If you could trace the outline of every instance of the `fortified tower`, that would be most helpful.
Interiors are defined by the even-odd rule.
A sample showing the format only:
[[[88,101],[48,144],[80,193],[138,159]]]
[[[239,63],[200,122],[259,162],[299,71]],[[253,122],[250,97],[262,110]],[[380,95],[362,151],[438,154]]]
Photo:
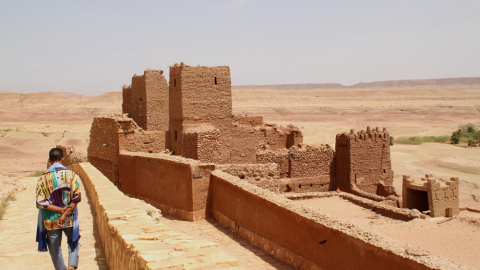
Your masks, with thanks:
[[[336,135],[336,176],[337,186],[343,191],[358,193],[363,192],[386,197],[394,194],[393,181],[393,171],[391,170],[390,147],[390,137],[388,131],[384,128],[382,132],[377,128],[372,130],[368,126],[366,131],[362,130],[356,134],[351,130],[350,134],[344,133]]]
[[[209,67],[203,66],[192,67],[182,63],[170,67],[169,93],[170,137],[170,149],[176,155],[208,162],[221,162],[230,159],[230,152],[232,128],[233,124],[230,70],[228,66]]]
[[[133,75],[131,86],[123,86],[123,98],[122,111],[135,121],[142,129],[152,131],[162,131],[166,132],[168,130],[169,116],[169,107],[168,102],[169,98],[168,85],[162,70],[158,70],[146,69],[143,75]]]

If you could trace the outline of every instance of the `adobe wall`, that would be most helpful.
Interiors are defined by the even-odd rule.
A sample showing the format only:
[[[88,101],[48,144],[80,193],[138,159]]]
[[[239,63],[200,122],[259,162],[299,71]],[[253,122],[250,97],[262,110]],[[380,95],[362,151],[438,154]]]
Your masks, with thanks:
[[[211,215],[235,234],[243,238],[282,261],[299,269],[430,269],[436,267],[443,268],[435,264],[441,258],[409,256],[409,248],[395,242],[391,242],[369,232],[363,231],[346,223],[301,206],[294,205],[282,196],[274,194],[239,180],[235,177],[219,171],[213,171],[211,179],[209,201]]]
[[[119,156],[119,188],[124,192],[138,198],[146,200],[163,211],[180,217],[187,220],[197,220],[205,217],[205,210],[209,184],[210,171],[214,169],[214,164],[209,164],[201,163],[197,161],[176,156],[170,156],[163,154],[158,154],[138,153],[122,151]]]
[[[222,160],[228,160],[230,156],[232,120],[232,106],[231,87],[230,70],[228,66],[211,67],[201,66],[194,67],[185,65],[182,63],[170,67],[169,91],[170,121],[170,141],[171,149],[175,154],[184,156],[186,151],[183,146],[184,138],[184,133],[188,126],[195,125],[208,124],[213,126],[218,129],[221,135],[220,140],[221,145],[226,146],[220,149],[220,155]]]
[[[290,178],[286,178],[280,179],[278,187],[279,192],[284,193],[292,192],[296,193],[315,192],[324,192],[328,191],[335,190],[336,186],[334,182],[332,182],[332,175],[324,175],[320,176],[310,177]]]
[[[118,153],[121,151],[126,151],[152,153],[158,153],[164,151],[165,141],[165,135],[163,131],[147,131],[143,130],[130,118],[122,116],[114,116],[110,117],[95,117],[93,121],[90,133],[90,142],[88,148],[88,160],[97,168],[109,179],[114,183],[118,185]]]
[[[403,180],[402,207],[411,209],[414,208],[422,211],[429,211],[431,217],[440,217],[444,216],[451,217],[455,215],[459,215],[459,179],[455,177],[450,178],[450,180],[444,181],[436,179],[430,174],[426,174],[419,182],[407,175],[403,175]]]
[[[104,249],[105,257],[110,269],[122,270],[143,269],[147,270],[158,269],[239,269],[239,261],[225,252],[215,243],[190,237],[184,234],[176,232],[159,221],[154,219],[143,209],[139,209],[138,205],[134,204],[132,199],[126,196],[120,191],[99,171],[89,163],[75,164],[69,168],[81,176],[84,185],[91,202],[97,227]]]
[[[117,122],[118,132],[118,137],[119,151],[143,152],[150,153],[157,153],[161,152],[165,150],[165,131],[147,131],[140,128],[131,118],[125,117],[116,117],[115,120]]]
[[[71,166],[69,165],[85,162],[87,161],[87,157],[80,154],[81,153],[75,152],[75,147],[73,146],[56,145],[56,147],[61,149],[63,153],[63,159],[62,164],[65,166]]]
[[[366,131],[363,130],[355,134],[352,129],[350,134],[344,133],[336,135],[336,178],[337,184],[341,190],[352,192],[355,187],[365,192],[382,196],[386,196],[393,195],[393,171],[391,170],[390,147],[390,137],[388,131],[384,128],[382,132],[377,128],[372,130],[368,126]]]
[[[281,178],[286,178],[290,176],[290,172],[289,149],[281,149],[276,151],[272,151],[267,148],[259,149],[256,155],[256,163],[264,164],[267,163],[273,163],[277,164],[278,171]]]
[[[280,184],[279,179],[279,171],[276,163],[267,163],[263,164],[228,164],[216,165],[216,169],[237,177],[250,183],[262,188],[278,193]]]
[[[198,160],[202,162],[217,163],[223,163],[223,157],[221,154],[221,136],[220,131],[213,126],[205,124],[203,125],[199,125],[187,128],[183,134],[183,145],[184,149],[182,157]]]
[[[119,151],[118,136],[118,127],[116,118],[112,117],[94,117],[90,133],[90,141],[87,149],[89,162],[99,170],[109,179],[114,183],[116,183],[116,165],[118,164],[117,157]]]
[[[300,147],[294,146],[289,149],[290,171],[290,177],[293,178],[306,177],[329,176],[333,182],[335,179],[335,152],[333,148],[328,145],[312,146],[314,145],[300,145]]]
[[[167,131],[169,126],[169,94],[168,85],[162,70],[158,70],[146,69],[143,75],[133,75],[131,86],[123,86],[123,98],[122,111],[134,120],[142,129],[153,131]]]

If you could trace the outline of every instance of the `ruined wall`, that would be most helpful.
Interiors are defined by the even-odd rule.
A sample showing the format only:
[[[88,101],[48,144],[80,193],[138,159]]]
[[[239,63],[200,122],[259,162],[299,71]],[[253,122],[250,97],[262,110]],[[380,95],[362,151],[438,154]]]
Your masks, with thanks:
[[[117,163],[117,157],[119,149],[117,119],[114,117],[95,117],[92,123],[90,134],[90,142],[87,150],[89,162],[99,170],[109,179],[114,183],[117,183],[116,169]]]
[[[408,252],[403,248],[397,248],[405,254],[395,253],[391,251],[397,244],[393,243],[369,242],[374,236],[331,218],[299,206],[295,206],[282,196],[271,193],[247,183],[237,180],[237,178],[217,170],[212,173],[209,198],[211,215],[221,223],[236,234],[280,260],[298,269],[429,269],[426,261],[430,258],[407,257]]]
[[[251,126],[253,127],[262,126],[264,122],[263,121],[263,117],[261,116],[257,116],[241,115],[238,115],[234,116],[234,121],[236,124],[243,125]]]
[[[289,177],[290,173],[289,158],[289,150],[287,149],[281,149],[276,151],[272,151],[268,149],[259,149],[259,150],[256,155],[256,162],[262,164],[269,163],[273,163],[277,164],[278,171],[281,178],[284,178]]]
[[[345,133],[336,135],[336,178],[337,184],[341,190],[352,192],[354,185],[361,190],[366,192],[383,196],[394,195],[392,194],[386,194],[388,191],[393,192],[393,171],[391,170],[390,147],[390,137],[388,131],[384,128],[382,132],[378,128],[371,130],[369,126],[366,131],[362,130],[356,134],[351,130],[350,134]]]
[[[225,162],[232,163],[242,164],[247,163],[256,163],[256,155],[257,149],[264,136],[259,127],[254,127],[250,125],[246,125],[235,123],[232,130],[232,142],[230,159]]]
[[[279,180],[278,187],[278,191],[282,193],[286,193],[291,192],[296,193],[319,192],[325,192],[330,191],[335,189],[336,187],[335,183],[331,181],[332,175],[322,175],[320,176],[311,177],[291,178],[283,178]]]
[[[117,117],[116,120],[118,128],[119,147],[119,151],[125,150],[126,151],[136,152],[157,153],[161,152],[165,150],[165,131],[147,131],[140,128],[131,118],[123,117]]]
[[[445,216],[450,217],[459,214],[459,178],[452,177],[449,181],[444,181],[436,179],[431,174],[427,174],[419,182],[407,175],[403,175],[403,180],[402,207],[412,209],[414,208],[420,211],[430,211],[430,217],[438,217]]]
[[[175,156],[170,156],[163,154],[156,154],[125,152],[121,152],[119,156],[119,187],[122,191],[135,197],[143,199],[165,212],[172,214],[187,220],[197,220],[205,217],[206,204],[210,180],[210,171],[214,169],[214,164],[209,164],[201,163],[197,161]]]
[[[63,153],[63,160],[62,164],[65,166],[69,166],[74,164],[81,163],[87,161],[87,157],[82,155],[79,153],[75,151],[75,147],[73,146],[56,145],[56,147],[61,149]]]
[[[200,126],[188,127],[183,134],[183,140],[184,152],[183,157],[194,159],[202,162],[215,163],[222,163],[221,146],[220,141],[221,141],[220,137],[221,135],[219,130],[212,126],[208,125],[198,125]]]
[[[280,184],[279,179],[279,171],[276,163],[266,163],[264,164],[227,164],[217,165],[216,169],[230,174],[259,187],[269,190],[273,192],[278,193]]]
[[[155,70],[147,69],[142,76],[134,75],[132,78],[132,85],[123,87],[123,103],[122,107],[123,113],[127,113],[139,126],[146,130],[155,131],[161,131],[165,132],[168,128],[169,124],[169,96],[168,85],[162,70]]]
[[[335,151],[328,145],[312,146],[314,145],[302,145],[299,147],[294,146],[289,149],[290,171],[290,177],[293,178],[308,177],[327,176],[331,176],[333,181],[335,178]]]
[[[298,128],[292,125],[286,127],[278,126],[274,124],[267,124],[263,126],[259,129],[263,132],[263,142],[272,150],[276,150],[285,148],[289,148],[293,146],[301,144],[303,142],[303,138],[302,134]]]

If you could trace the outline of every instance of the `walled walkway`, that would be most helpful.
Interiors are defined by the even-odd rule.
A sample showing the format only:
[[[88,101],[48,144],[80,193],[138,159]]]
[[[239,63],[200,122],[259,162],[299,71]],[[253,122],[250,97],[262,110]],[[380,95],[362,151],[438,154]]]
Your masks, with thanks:
[[[35,206],[35,199],[36,177],[23,177],[18,181],[19,191],[14,194],[16,199],[15,201],[10,201],[6,212],[2,220],[0,220],[0,268],[4,270],[7,269],[25,269],[48,270],[54,269],[48,252],[37,252],[37,244],[35,240],[36,234],[37,217],[38,211]],[[100,242],[97,230],[94,225],[92,213],[90,206],[89,200],[86,195],[83,185],[81,183],[82,201],[79,205],[80,229],[81,238],[80,243],[80,255],[79,269],[108,269],[103,252],[103,248]],[[62,240],[62,246],[65,262],[68,256],[66,240],[65,235]]]

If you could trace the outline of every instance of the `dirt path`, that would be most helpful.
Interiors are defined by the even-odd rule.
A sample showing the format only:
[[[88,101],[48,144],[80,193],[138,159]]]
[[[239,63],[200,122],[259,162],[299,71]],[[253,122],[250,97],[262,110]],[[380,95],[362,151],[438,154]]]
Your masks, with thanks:
[[[2,220],[0,220],[0,261],[1,269],[22,269],[33,268],[39,270],[51,270],[53,267],[49,254],[37,251],[37,243],[35,242],[36,232],[36,224],[38,211],[35,206],[34,199],[36,181],[36,177],[24,177],[19,179],[17,183],[20,187],[19,191],[15,193],[16,200],[10,202],[5,214]],[[79,205],[80,225],[80,232],[81,236],[80,245],[80,255],[79,269],[108,269],[103,253],[103,249],[100,242],[94,239],[100,239],[94,225],[93,218],[88,198],[81,184],[82,201]],[[63,237],[62,247],[65,261],[68,255],[67,250],[66,238]]]

